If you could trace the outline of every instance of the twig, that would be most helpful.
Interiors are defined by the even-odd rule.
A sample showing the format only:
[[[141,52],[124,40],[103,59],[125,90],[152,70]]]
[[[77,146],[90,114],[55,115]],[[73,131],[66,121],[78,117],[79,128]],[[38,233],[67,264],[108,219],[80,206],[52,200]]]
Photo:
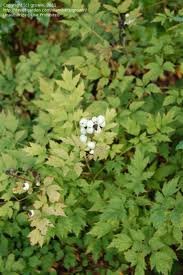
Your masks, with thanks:
[[[10,175],[8,176],[15,177],[24,181],[28,181],[32,183],[34,183],[34,181],[30,180],[20,176],[13,174],[7,174]]]
[[[123,151],[119,154],[122,155],[124,154],[133,148],[135,147],[133,146],[128,147],[125,151]]]
[[[167,31],[169,31],[173,30],[183,24],[183,22],[179,23],[167,29]]]
[[[92,179],[93,179],[93,173],[90,167],[87,157],[85,157],[85,159],[86,165],[91,175]]]
[[[95,175],[93,179],[94,180],[97,178],[104,169],[105,167],[104,166],[100,169],[99,170]]]

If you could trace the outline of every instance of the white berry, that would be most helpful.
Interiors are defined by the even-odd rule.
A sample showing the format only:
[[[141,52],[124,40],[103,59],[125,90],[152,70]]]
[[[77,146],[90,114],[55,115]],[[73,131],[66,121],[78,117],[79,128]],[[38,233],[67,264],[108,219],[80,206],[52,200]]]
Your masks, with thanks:
[[[92,117],[92,120],[94,124],[97,123],[97,117]]]
[[[94,131],[93,127],[87,127],[87,132],[88,134],[92,134]]]
[[[30,186],[28,182],[24,182],[23,185],[23,187],[22,187],[24,191],[28,191]]]
[[[94,154],[94,150],[90,150],[90,152],[89,153],[93,155]]]
[[[36,183],[36,186],[40,186],[40,182],[38,180]]]
[[[83,135],[80,136],[80,140],[82,143],[86,143],[87,139],[87,136]]]
[[[92,150],[93,149],[95,148],[95,142],[91,141],[90,140],[87,144],[88,148]]]
[[[87,130],[83,127],[80,128],[80,133],[83,135],[85,135],[87,131],[85,131]]]
[[[28,217],[33,217],[34,215],[34,210],[29,210],[28,215],[30,216]]]
[[[97,121],[99,125],[103,123],[105,120],[104,116],[100,115],[97,117]]]
[[[87,125],[88,120],[84,118],[83,117],[80,121],[80,126],[82,127],[86,127]]]
[[[89,128],[93,127],[94,124],[92,120],[88,120],[87,124],[87,128]]]

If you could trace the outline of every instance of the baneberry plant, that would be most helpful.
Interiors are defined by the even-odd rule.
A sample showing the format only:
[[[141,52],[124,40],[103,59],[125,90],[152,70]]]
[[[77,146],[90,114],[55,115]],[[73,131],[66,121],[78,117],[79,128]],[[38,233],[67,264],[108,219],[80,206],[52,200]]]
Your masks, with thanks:
[[[51,1],[66,10],[57,8],[58,18],[0,18],[0,107],[0,218],[0,273],[4,275],[11,274],[99,274],[131,274],[139,275],[150,274],[177,275],[178,270],[182,274],[183,188],[183,174],[182,170],[183,144],[182,105],[183,101],[182,82],[183,68],[182,35],[183,10],[182,1],[129,0],[97,1]],[[4,0],[0,8],[0,15],[4,4],[9,2]],[[38,1],[25,1],[34,4]]]

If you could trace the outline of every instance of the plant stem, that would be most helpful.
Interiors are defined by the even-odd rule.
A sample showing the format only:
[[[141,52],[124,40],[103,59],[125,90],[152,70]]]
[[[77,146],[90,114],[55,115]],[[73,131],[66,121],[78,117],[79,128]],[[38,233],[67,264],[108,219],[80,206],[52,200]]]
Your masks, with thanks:
[[[167,29],[167,31],[169,31],[173,30],[183,24],[183,22],[179,23]]]
[[[85,157],[85,159],[86,165],[93,179],[93,174],[88,161],[87,157]]]

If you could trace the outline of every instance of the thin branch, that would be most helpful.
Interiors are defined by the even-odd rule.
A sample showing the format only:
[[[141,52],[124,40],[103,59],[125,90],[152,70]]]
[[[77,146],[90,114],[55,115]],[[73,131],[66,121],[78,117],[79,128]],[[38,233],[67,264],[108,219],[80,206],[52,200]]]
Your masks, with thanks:
[[[104,169],[105,167],[104,166],[100,169],[99,170],[95,175],[93,179],[95,180],[101,173]]]
[[[8,174],[9,176],[14,177],[15,177],[24,181],[27,181],[33,183],[35,182],[31,180],[17,175],[13,174]]]
[[[167,29],[167,31],[171,31],[183,24],[183,22],[182,22],[180,23],[179,23]]]

